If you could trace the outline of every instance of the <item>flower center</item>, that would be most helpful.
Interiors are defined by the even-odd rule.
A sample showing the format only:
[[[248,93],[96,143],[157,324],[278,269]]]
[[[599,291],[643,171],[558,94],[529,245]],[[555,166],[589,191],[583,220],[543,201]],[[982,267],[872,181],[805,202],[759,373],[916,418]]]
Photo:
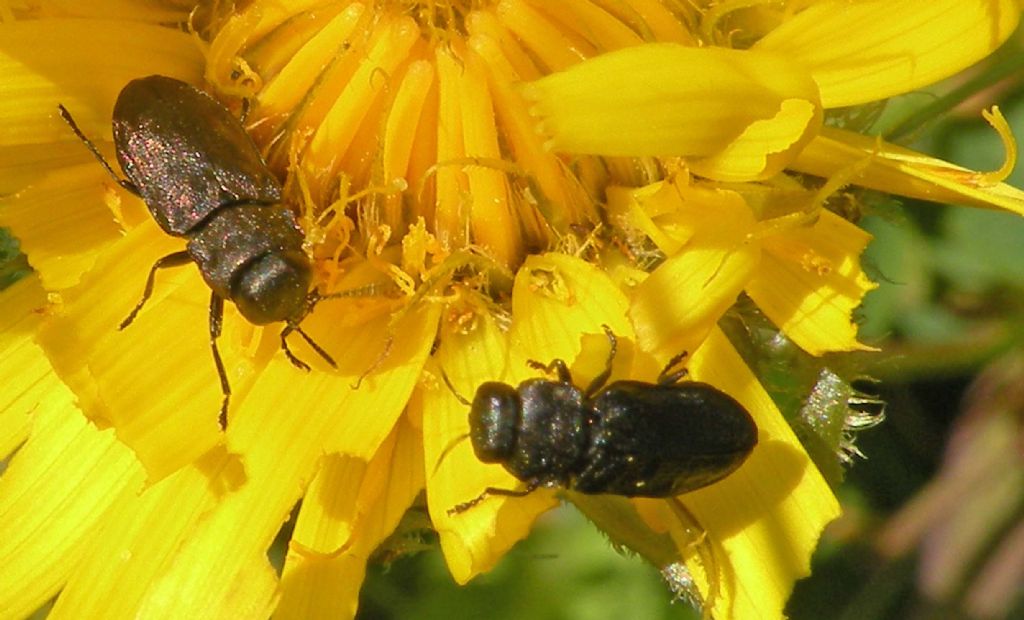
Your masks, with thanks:
[[[466,32],[465,18],[473,11],[482,9],[496,4],[495,0],[392,0],[379,3],[383,6],[391,5],[415,19],[427,36],[438,36],[443,39],[445,35]]]
[[[246,123],[272,168],[286,179],[288,201],[300,207],[311,250],[319,265],[336,274],[347,259],[381,258],[404,271],[425,272],[454,253],[469,251],[505,271],[516,269],[530,252],[587,247],[603,218],[600,208],[608,184],[641,185],[663,177],[663,163],[653,159],[566,157],[547,150],[520,85],[598,53],[657,36],[633,2],[553,4],[521,0],[412,0],[337,2],[300,11],[275,2],[257,0],[240,13],[225,17],[210,46],[208,78],[226,91],[248,88],[252,106]],[[675,9],[659,8],[659,13],[681,20]],[[422,258],[422,264],[409,265],[412,254]]]

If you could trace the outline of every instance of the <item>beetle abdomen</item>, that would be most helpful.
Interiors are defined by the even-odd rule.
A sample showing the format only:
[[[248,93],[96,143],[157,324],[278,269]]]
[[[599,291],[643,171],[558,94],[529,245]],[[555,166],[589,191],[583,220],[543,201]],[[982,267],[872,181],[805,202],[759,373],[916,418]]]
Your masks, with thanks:
[[[574,488],[585,493],[610,493],[628,496],[663,497],[675,495],[706,486],[727,476],[744,462],[757,443],[757,428],[749,414],[739,403],[726,394],[707,384],[696,382],[685,382],[669,385],[656,385],[635,381],[618,381],[605,388],[593,399],[594,424],[584,467],[574,481]]]
[[[243,202],[270,204],[281,201],[281,184],[266,166],[253,142],[237,119],[225,108],[205,93],[183,82],[169,77],[155,75],[131,81],[121,92],[114,107],[113,129],[118,161],[128,178],[137,189],[160,227],[169,234],[183,236],[202,222],[215,210],[227,204]]]

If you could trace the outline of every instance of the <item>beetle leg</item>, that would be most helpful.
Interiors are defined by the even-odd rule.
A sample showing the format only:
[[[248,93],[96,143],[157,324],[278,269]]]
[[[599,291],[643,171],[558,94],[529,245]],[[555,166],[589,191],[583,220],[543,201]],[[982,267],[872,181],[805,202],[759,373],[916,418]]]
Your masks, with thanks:
[[[114,180],[125,189],[136,195],[140,195],[138,188],[131,181],[119,177],[113,168],[106,160],[95,145],[81,130],[77,125],[70,113],[62,104],[58,104],[60,115],[76,135],[86,146]]]
[[[333,368],[337,368],[337,365],[334,359],[320,346],[298,325],[296,325],[295,330],[314,350],[317,353]]]
[[[243,125],[246,121],[251,107],[251,103],[249,97],[243,97],[241,101],[241,109],[239,119],[239,123]]]
[[[297,324],[287,324],[281,333],[281,346],[290,362],[301,370],[310,371],[309,365],[296,357],[292,352],[287,342],[287,337],[292,331],[296,332],[333,368],[338,368],[335,360],[319,345]]]
[[[134,321],[137,315],[151,295],[154,284],[155,274],[160,268],[181,266],[191,261],[191,255],[186,251],[180,251],[162,257],[155,262],[151,268],[146,281],[143,296],[127,317],[119,324],[119,330],[123,330]]]
[[[672,385],[678,382],[689,373],[686,368],[681,368],[680,370],[670,373],[671,368],[682,362],[688,355],[688,351],[684,351],[670,359],[664,368],[659,374],[657,381],[658,385]]]
[[[475,498],[471,500],[458,504],[447,511],[449,516],[460,514],[473,507],[485,499],[490,496],[523,497],[528,495],[541,486],[541,482],[537,480],[530,481],[525,489],[505,489],[493,487],[488,487]]]
[[[677,498],[670,498],[667,504],[679,522],[694,538],[687,546],[695,548],[697,557],[702,565],[707,579],[707,591],[703,598],[701,613],[702,620],[710,619],[720,591],[720,570],[718,560],[713,542],[708,538],[707,531],[689,509]]]
[[[571,374],[564,360],[556,359],[548,364],[544,364],[535,360],[528,360],[527,363],[529,367],[539,370],[549,374],[556,371],[560,382],[572,383]]]
[[[296,331],[297,326],[289,323],[285,326],[280,335],[281,347],[289,361],[296,367],[307,372],[310,371],[310,366],[295,356],[291,351],[287,341],[287,337],[292,331]]]
[[[603,387],[611,375],[613,362],[617,352],[617,339],[608,325],[601,325],[610,343],[609,354],[603,371],[595,377],[585,391],[584,394],[586,398],[590,398],[599,390]]]
[[[218,350],[217,341],[222,331],[222,324],[224,300],[216,293],[212,293],[209,314],[209,331],[211,348],[221,385],[223,398],[219,416],[219,422],[222,430],[227,428],[227,412],[231,390],[225,368]]]
[[[297,367],[306,371],[310,370],[310,366],[296,357],[291,351],[287,341],[287,337],[291,332],[295,331],[333,368],[338,368],[335,360],[321,347],[298,325],[288,323],[281,333],[281,346],[290,362]]]

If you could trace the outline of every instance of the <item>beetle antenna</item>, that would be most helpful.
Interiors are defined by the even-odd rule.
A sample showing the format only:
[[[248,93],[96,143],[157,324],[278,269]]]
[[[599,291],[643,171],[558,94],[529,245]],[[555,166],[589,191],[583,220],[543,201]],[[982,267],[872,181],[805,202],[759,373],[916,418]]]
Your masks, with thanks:
[[[113,179],[121,186],[134,194],[140,194],[137,188],[131,181],[119,177],[113,168],[95,145],[80,129],[70,113],[62,104],[58,104],[59,112],[62,118],[69,126],[74,133],[85,145]]]
[[[467,432],[453,438],[442,451],[438,458],[432,475],[436,475],[437,471],[439,470],[440,466],[451,451],[461,442],[469,438],[469,433]]]
[[[469,433],[467,432],[453,438],[442,451],[437,460],[433,473],[436,474],[440,466],[451,451],[460,443],[469,437]],[[443,380],[451,392],[462,405],[469,406],[472,404],[457,392],[443,368],[439,368]]]
[[[466,406],[471,406],[471,402],[459,393],[455,388],[443,368],[440,368],[440,373],[444,382],[452,393],[460,403]]]
[[[395,288],[394,283],[390,282],[376,282],[324,295],[322,295],[315,289],[309,293],[308,299],[311,306],[323,300],[352,297],[367,297],[380,294],[390,289]]]

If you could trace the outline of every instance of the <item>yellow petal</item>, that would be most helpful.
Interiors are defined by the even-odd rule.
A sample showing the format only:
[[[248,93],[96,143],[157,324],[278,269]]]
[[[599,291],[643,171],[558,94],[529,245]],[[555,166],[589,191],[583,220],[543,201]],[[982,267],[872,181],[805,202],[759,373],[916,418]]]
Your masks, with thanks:
[[[423,487],[423,453],[421,432],[403,418],[368,465],[354,459],[333,457],[327,462],[304,499],[292,540],[323,555],[296,552],[294,545],[287,559],[281,581],[282,598],[274,613],[277,618],[341,618],[354,616],[368,557],[395,528],[409,506]],[[342,553],[337,553],[344,545],[348,545]]]
[[[808,108],[818,108],[817,88],[807,73],[780,56],[720,48],[692,48],[671,44],[647,44],[604,54],[526,85],[524,95],[535,102],[534,114],[540,118],[540,131],[549,138],[548,147],[560,151],[591,154],[633,156],[712,156],[730,146],[751,124],[779,117],[778,122],[756,127],[734,148],[748,159],[760,144],[763,158],[778,152],[785,141],[795,146],[805,131],[813,135],[819,114],[806,115]],[[782,104],[791,100],[803,101],[792,112]],[[792,131],[799,117],[809,124],[802,130]]]
[[[266,83],[258,92],[260,115],[272,118],[286,118],[303,104],[303,98],[307,96],[320,74],[311,68],[329,66],[349,43],[351,36],[366,14],[366,6],[360,3],[353,3],[336,15],[288,59],[287,63],[276,73],[265,73]],[[233,31],[245,21],[245,17],[240,15],[233,18],[218,34],[213,47],[217,51],[235,36]],[[229,72],[235,64],[233,56],[226,56],[224,67],[228,70],[223,76],[225,86],[235,81],[229,78]],[[250,28],[238,29],[237,37],[251,37],[256,34]],[[260,13],[264,19],[284,8],[283,4],[272,12]],[[281,50],[282,46],[268,45],[267,50]],[[297,22],[307,22],[309,18],[305,18]],[[215,65],[211,58],[211,72]],[[289,10],[295,10],[290,3]]]
[[[166,570],[147,593],[142,608],[155,616],[214,618],[233,603],[232,585],[258,558],[262,558],[286,516],[315,473],[326,446],[356,445],[349,452],[373,454],[395,424],[433,341],[438,309],[429,304],[420,312],[411,312],[396,324],[394,352],[356,388],[356,380],[371,368],[388,335],[388,317],[360,326],[342,325],[331,311],[331,303],[324,302],[307,321],[310,335],[328,351],[345,351],[336,373],[303,347],[295,346],[295,353],[314,367],[309,373],[294,368],[279,351],[265,367],[228,421],[228,448],[243,457],[245,483],[236,491],[228,494],[194,531]]]
[[[124,618],[137,617],[139,606],[157,576],[166,569],[185,539],[193,533],[199,521],[216,503],[221,496],[239,485],[240,467],[221,450],[214,450],[196,463],[181,469],[137,495],[123,497],[112,506],[101,527],[83,552],[81,564],[70,578],[49,617],[55,620],[85,618]]]
[[[202,613],[191,616],[192,618],[214,620],[225,618],[267,618],[271,616],[276,604],[278,580],[276,572],[269,562],[264,552],[247,557],[246,561],[238,562],[238,570],[226,576],[231,581],[224,584],[226,593],[222,598],[217,599],[213,605],[202,609]],[[174,611],[179,602],[178,594],[172,590],[157,588],[149,592],[136,614],[137,618],[162,618],[175,619],[181,617]]]
[[[586,57],[587,53],[593,51],[593,45],[583,41],[564,30],[545,15],[546,11],[540,11],[523,0],[503,0],[497,4],[495,12],[502,26],[520,42],[527,52],[536,56],[542,66],[561,70]]]
[[[810,573],[810,558],[823,527],[839,514],[838,502],[771,400],[720,330],[716,328],[693,356],[688,367],[695,379],[708,382],[737,398],[751,413],[758,427],[759,444],[741,468],[721,482],[680,497],[707,532],[718,562],[720,595],[713,609],[716,618],[780,618],[794,582]],[[692,570],[699,581],[706,567],[690,559]],[[680,537],[683,546],[692,547],[692,532],[683,532]]]
[[[252,39],[259,39],[283,26],[287,27],[289,21],[308,21],[315,17],[310,15],[310,10],[324,4],[316,0],[297,0],[285,4],[273,1],[259,0],[246,5],[245,9],[237,12],[228,19],[219,32],[208,53],[206,76],[209,81],[221,87],[228,87],[236,83],[236,77],[232,74],[240,69],[238,60],[242,58],[242,51]],[[247,78],[256,74],[243,65]],[[294,19],[301,14],[304,19]]]
[[[679,253],[695,238],[706,244],[711,243],[727,246],[745,238],[754,231],[754,217],[741,193],[725,189],[689,185],[685,177],[679,174],[674,181],[661,181],[638,188],[611,186],[607,189],[609,214],[618,219],[619,226],[635,229],[651,239],[663,253],[671,257]]]
[[[511,192],[505,173],[483,166],[471,166],[464,170],[468,182],[473,240],[503,265],[513,265],[521,262],[522,244],[518,229],[518,220],[512,212],[509,197]],[[493,98],[489,90],[484,64],[478,56],[470,54],[458,79],[453,80],[457,89],[454,94],[461,108],[461,130],[466,156],[497,160],[502,156],[494,111]],[[444,89],[452,87],[441,73],[439,85],[444,98]]]
[[[82,150],[78,155],[83,161],[89,156],[78,140],[57,114],[57,104],[64,103],[86,135],[97,138],[111,136],[111,113],[115,99],[125,84],[133,78],[158,73],[198,84],[202,62],[201,52],[190,34],[175,29],[133,21],[90,19],[43,19],[6,22],[0,30],[0,75],[4,75],[5,95],[0,100],[0,146],[60,143]]]
[[[182,23],[188,18],[188,11],[183,9],[176,9],[171,8],[172,3],[164,3],[153,5],[141,4],[135,0],[93,0],[88,3],[82,3],[75,0],[47,0],[45,4],[48,13],[78,17],[98,18],[112,15],[116,15],[121,19],[141,21],[157,24]]]
[[[335,455],[327,458],[304,499],[281,580],[282,598],[274,616],[280,618],[349,618],[355,615],[359,589],[364,579],[367,555],[372,552],[371,537],[362,533],[354,534],[356,502],[364,483],[369,481],[366,463],[362,460]],[[376,502],[361,507],[360,516],[378,516]],[[380,447],[390,455],[394,441],[388,441]]]
[[[0,377],[6,378],[0,385],[0,460],[4,459],[28,437],[32,416],[42,401],[50,395],[66,392],[66,387],[58,379],[44,353],[35,343],[35,331],[42,319],[42,313],[46,303],[45,294],[35,276],[29,276],[12,285],[0,293]]]
[[[729,190],[689,186],[681,176],[674,183],[664,182],[633,190],[612,189],[609,193],[609,208],[611,213],[625,218],[626,225],[635,227],[649,237],[670,257],[636,287],[629,313],[637,332],[637,341],[644,350],[657,352],[665,360],[680,351],[694,349],[727,308],[732,305],[759,260],[759,243],[747,241],[754,228],[753,213],[740,194]]]
[[[397,320],[385,315],[363,324],[340,327],[338,317],[343,315],[344,303],[323,302],[303,325],[318,343],[337,354],[338,368],[337,374],[322,366],[320,372],[306,373],[295,369],[279,354],[277,361],[280,365],[282,392],[292,403],[288,409],[302,412],[307,407],[325,408],[340,417],[340,422],[333,424],[321,439],[325,453],[336,452],[365,460],[370,459],[393,428],[419,379],[423,366],[434,342],[442,307],[438,304],[422,304]],[[302,359],[314,360],[315,352],[301,353],[305,347],[300,343],[295,349]],[[302,387],[302,396],[288,393]]]
[[[73,14],[117,15],[125,20],[93,19],[31,19],[5,22],[0,30],[0,75],[4,76],[4,96],[0,100],[0,195],[19,190],[53,169],[94,160],[57,113],[58,103],[64,103],[85,133],[98,143],[111,136],[111,113],[115,98],[126,83],[134,78],[156,73],[199,83],[203,57],[192,35],[165,26],[134,20],[158,17],[139,5],[133,10],[103,12],[90,5],[70,10]]]
[[[682,351],[691,351],[702,341],[725,311],[732,305],[753,274],[760,259],[760,244],[747,241],[746,234],[753,222],[749,209],[745,205],[730,212],[719,212],[722,221],[736,226],[724,228],[716,235],[695,236],[680,253],[665,261],[636,289],[628,314],[636,327],[637,343],[643,350],[655,352],[666,359]]]
[[[74,396],[69,392],[56,386],[55,390],[43,398],[35,417],[31,437],[15,456],[0,480],[0,562],[4,568],[0,580],[0,607],[9,618],[25,617],[55,594],[76,568],[111,505],[135,496],[143,481],[143,471],[131,452],[117,441],[112,430],[100,431],[86,421],[74,405]]]
[[[439,379],[433,388],[424,390],[422,400],[414,401],[411,406],[420,409],[423,421],[423,435],[428,507],[450,572],[457,583],[465,583],[478,574],[489,570],[514,544],[527,535],[536,516],[553,505],[550,493],[537,492],[514,503],[503,497],[493,497],[460,514],[449,514],[449,510],[461,503],[472,499],[487,487],[514,489],[519,483],[500,466],[484,464],[477,460],[468,441],[468,408],[460,402]],[[442,332],[441,349],[434,355],[440,370],[447,373],[457,391],[470,399],[476,386],[490,380],[515,380],[518,372],[526,373],[525,366],[508,365],[508,344],[506,335],[501,332],[485,306],[481,305],[474,329],[468,333]]]
[[[1024,214],[1024,192],[1004,183],[993,185],[985,182],[985,175],[874,138],[835,128],[825,128],[820,135],[803,150],[799,157],[790,167],[798,171],[823,177],[830,177],[854,165],[863,166],[863,172],[851,181],[865,187],[924,200],[1004,209],[1019,214]]]
[[[546,363],[555,358],[572,361],[581,353],[581,334],[602,334],[602,325],[607,325],[617,334],[632,336],[632,327],[627,320],[628,301],[622,292],[606,274],[591,263],[567,254],[549,253],[529,256],[516,275],[513,292],[512,307],[515,320],[511,336],[520,358],[511,360],[514,377],[525,370],[525,359],[534,359]],[[531,371],[527,376],[537,374]]]
[[[466,19],[472,35],[469,41],[470,48],[487,66],[496,114],[502,124],[506,148],[516,154],[516,164],[529,179],[539,187],[540,198],[535,210],[523,204],[518,215],[528,237],[544,239],[548,225],[559,231],[567,231],[571,222],[587,217],[586,212],[592,209],[591,201],[575,181],[565,174],[556,155],[544,149],[534,130],[534,121],[529,113],[528,106],[516,89],[523,80],[537,77],[537,71],[530,60],[493,15],[478,11]],[[543,214],[545,224],[539,220],[537,211]]]
[[[377,75],[394,75],[401,64],[408,61],[410,52],[418,39],[420,31],[411,18],[404,16],[383,21],[377,35],[368,47],[359,46],[352,48],[350,62],[355,65],[352,73],[336,71],[327,72],[318,84],[320,99],[329,109],[311,111],[307,107],[300,122],[314,129],[314,134],[302,159],[302,165],[319,189],[314,191],[314,196],[322,195],[328,185],[333,189],[336,185],[341,161],[359,150],[355,139],[363,122],[385,94],[388,81],[381,79]],[[297,125],[296,130],[300,131],[304,128]]]
[[[37,271],[44,286],[49,290],[65,289],[78,283],[84,273],[93,266],[100,251],[120,237],[121,231],[107,206],[107,191],[102,183],[105,178],[113,185],[100,165],[93,162],[87,165],[57,171],[35,186],[0,201],[0,226],[8,227],[18,239],[32,266]]]
[[[236,440],[232,448],[244,454],[245,483],[222,499],[190,533],[147,590],[139,605],[147,617],[188,618],[218,618],[233,596],[234,582],[255,562],[267,562],[266,551],[300,494],[305,482],[313,477],[320,453],[318,437],[324,432],[328,411],[305,410],[302,415],[280,415],[289,408],[278,408],[277,416],[240,416],[233,422]],[[257,381],[251,393],[252,398],[266,395]],[[275,392],[269,401],[281,406],[282,396]]]
[[[134,322],[122,331],[117,327],[140,298],[148,270],[158,257],[183,249],[183,241],[163,234],[151,220],[112,244],[78,286],[64,293],[63,315],[50,320],[40,333],[40,341],[60,375],[76,394],[84,412],[91,418],[115,425],[119,438],[134,450],[155,481],[201,455],[222,439],[216,422],[221,400],[220,386],[210,350],[208,328],[209,290],[192,264],[159,272],[152,296]],[[234,388],[243,391],[248,359],[239,359],[230,336],[237,322],[233,312],[228,312],[221,349]]]
[[[779,112],[770,119],[757,120],[749,124],[740,135],[716,155],[690,161],[690,168],[696,174],[718,181],[751,181],[769,178],[781,172],[805,144],[814,137],[821,123],[822,111],[820,107],[805,99],[788,99],[781,102]]]
[[[873,350],[857,341],[857,327],[850,314],[861,304],[864,294],[876,287],[861,270],[859,257],[872,236],[831,212],[823,210],[813,227],[795,229],[763,238],[762,260],[745,289],[761,310],[799,346],[813,356],[832,351]]]
[[[872,0],[853,3],[843,0],[832,0],[813,4],[772,31],[753,46],[755,50],[775,52],[810,71],[820,88],[822,105],[827,108],[856,105],[905,93],[948,77],[977,62],[999,47],[1015,29],[1021,13],[1016,0]]]
[[[678,193],[673,183],[659,182],[638,188],[611,186],[606,189],[609,216],[616,218],[619,225],[627,229],[637,230],[652,241],[661,251],[668,255],[676,254],[689,237],[666,234],[655,222],[654,218],[660,211],[656,209],[659,202],[672,201],[674,210],[679,203]],[[660,197],[664,194],[665,198]]]
[[[242,565],[235,575],[228,594],[224,598],[218,608],[208,609],[206,617],[212,620],[223,618],[268,618],[274,616],[279,595],[278,588],[278,574],[274,567],[268,562],[265,554],[258,554]],[[161,601],[155,606],[158,610],[152,617],[159,617],[166,609],[173,609],[175,599]],[[139,613],[139,617],[151,617],[145,606]],[[174,618],[178,617],[171,613],[165,617]]]
[[[593,44],[595,48],[611,50],[639,44],[643,42],[636,32],[625,24],[625,20],[599,7],[596,3],[572,1],[572,0],[544,6],[545,11],[553,23],[569,36],[576,36]]]

